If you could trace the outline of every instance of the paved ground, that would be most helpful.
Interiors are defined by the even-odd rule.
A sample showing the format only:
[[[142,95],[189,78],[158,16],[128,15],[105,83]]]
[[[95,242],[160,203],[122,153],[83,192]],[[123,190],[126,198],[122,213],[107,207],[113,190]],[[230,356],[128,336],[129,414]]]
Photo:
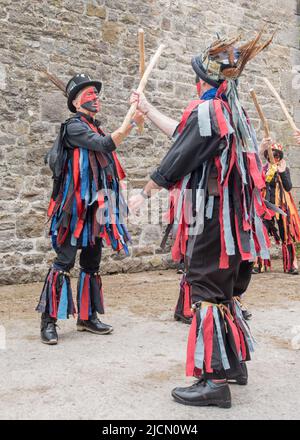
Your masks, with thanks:
[[[174,386],[191,383],[184,376],[185,351],[188,326],[173,321],[172,312],[177,295],[178,275],[171,271],[116,275],[104,278],[107,314],[104,319],[115,327],[113,335],[101,336],[75,331],[75,323],[73,319],[60,324],[60,344],[49,348],[39,342],[39,318],[33,311],[41,284],[10,286],[0,287],[0,320],[6,331],[6,350],[0,349],[0,359],[1,419],[111,419],[255,419],[300,419],[300,350],[295,349],[300,342],[300,278],[282,274],[279,262],[272,273],[254,276],[249,291],[247,301],[253,313],[252,328],[258,344],[254,360],[249,364],[250,378],[248,387],[232,386],[233,407],[229,409],[185,407],[174,402],[170,396],[170,391]]]

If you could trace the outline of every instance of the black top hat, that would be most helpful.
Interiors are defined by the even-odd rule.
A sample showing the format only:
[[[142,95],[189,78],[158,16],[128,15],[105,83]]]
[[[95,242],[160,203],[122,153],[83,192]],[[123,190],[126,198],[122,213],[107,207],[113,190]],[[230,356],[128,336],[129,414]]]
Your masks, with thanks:
[[[76,74],[75,76],[71,78],[66,87],[66,92],[68,100],[67,102],[69,110],[74,113],[76,113],[76,109],[72,103],[78,93],[84,88],[90,86],[95,86],[99,94],[102,86],[102,83],[99,81],[91,80],[91,79],[88,75],[84,74]]]

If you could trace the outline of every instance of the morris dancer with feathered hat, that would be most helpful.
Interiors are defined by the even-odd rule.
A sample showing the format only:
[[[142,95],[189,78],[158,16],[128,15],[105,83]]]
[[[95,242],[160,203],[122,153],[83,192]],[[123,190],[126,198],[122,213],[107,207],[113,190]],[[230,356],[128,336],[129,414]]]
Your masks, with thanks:
[[[169,215],[174,242],[172,253],[175,262],[184,257],[186,264],[186,275],[180,288],[192,298],[193,316],[188,343],[186,375],[198,377],[197,383],[189,387],[173,389],[172,395],[177,402],[197,406],[216,405],[220,407],[231,407],[231,395],[227,380],[234,380],[241,384],[247,384],[247,371],[245,363],[253,350],[253,342],[250,331],[243,317],[239,301],[233,298],[247,288],[251,276],[251,263],[256,257],[269,258],[269,239],[262,220],[271,217],[262,197],[262,189],[266,186],[254,131],[246,114],[240,103],[237,90],[237,80],[248,61],[270,44],[272,38],[261,44],[262,31],[254,39],[242,46],[236,47],[238,38],[216,40],[203,54],[192,59],[192,66],[195,72],[199,98],[188,105],[179,124],[161,113],[146,101],[145,96],[134,93],[131,99],[138,102],[138,109],[167,134],[173,137],[174,143],[140,194],[131,199],[130,207],[137,211],[154,190],[164,188],[170,191],[171,201]],[[243,278],[239,284],[239,292],[234,291],[242,266]]]

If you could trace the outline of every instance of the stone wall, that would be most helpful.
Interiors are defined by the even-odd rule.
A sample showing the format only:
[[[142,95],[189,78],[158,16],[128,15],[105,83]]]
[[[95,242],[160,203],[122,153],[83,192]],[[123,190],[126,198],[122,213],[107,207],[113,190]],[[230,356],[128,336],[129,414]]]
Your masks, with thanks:
[[[153,54],[160,42],[169,44],[147,86],[147,97],[162,110],[178,119],[186,103],[195,96],[194,75],[190,66],[191,55],[205,47],[216,32],[229,34],[242,31],[247,37],[265,23],[269,32],[278,29],[274,42],[270,49],[250,63],[241,82],[241,95],[258,130],[259,121],[247,94],[247,82],[255,87],[270,123],[273,137],[290,147],[287,149],[298,200],[300,195],[300,148],[292,146],[291,132],[279,108],[262,81],[262,76],[268,76],[282,95],[300,125],[300,110],[296,76],[292,88],[292,66],[297,66],[294,70],[300,69],[298,30],[299,24],[294,0],[244,1],[210,0],[122,0],[75,0],[25,1],[0,0],[0,25],[1,29],[0,50],[0,208],[0,284],[42,280],[53,256],[47,236],[46,209],[51,187],[50,173],[43,163],[44,154],[51,145],[59,128],[59,124],[68,114],[63,95],[34,68],[41,63],[65,81],[76,72],[83,71],[103,80],[102,107],[103,126],[109,131],[118,127],[127,109],[127,100],[131,89],[138,84],[138,66],[137,33],[139,27],[144,27],[145,33],[147,60]],[[104,251],[103,272],[134,271],[167,267],[170,263],[169,255],[161,252],[159,248],[160,225],[149,225],[141,231],[140,226],[130,226],[134,237],[131,257],[113,256],[109,249]],[[141,187],[147,175],[159,162],[170,145],[169,140],[149,124],[141,137],[132,136],[119,149],[120,157],[127,170],[130,187]]]

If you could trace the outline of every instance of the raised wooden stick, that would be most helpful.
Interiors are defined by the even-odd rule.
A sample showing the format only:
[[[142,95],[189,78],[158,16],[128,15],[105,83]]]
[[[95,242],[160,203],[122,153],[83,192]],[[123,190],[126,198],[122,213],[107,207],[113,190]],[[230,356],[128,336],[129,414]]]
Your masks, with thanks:
[[[261,107],[258,101],[256,93],[252,87],[249,91],[255,106],[260,118],[263,125],[264,130],[266,139],[267,138],[270,137],[270,132],[268,123],[264,115]]]
[[[143,29],[139,29],[138,33],[139,47],[140,63],[139,67],[140,77],[142,78],[143,75],[145,71],[145,55],[144,36],[144,31]]]
[[[139,58],[140,62],[139,66],[140,78],[142,78],[144,74],[145,70],[145,54],[144,35],[144,30],[140,28],[138,32],[139,50]],[[139,124],[138,133],[141,134],[142,134],[144,130],[144,124],[143,122],[140,126]]]
[[[162,52],[165,47],[165,45],[161,44],[163,45],[160,45],[152,59],[147,67],[141,80],[137,90],[138,93],[142,93],[144,90],[146,86],[149,77],[160,56]],[[136,102],[131,105],[131,106],[129,110],[126,115],[121,127],[122,130],[126,130],[130,124],[132,118],[137,108],[137,102]]]
[[[265,134],[265,137],[268,138],[270,137],[270,133],[269,126],[262,109],[261,106],[258,101],[257,96],[253,88],[250,89],[250,94],[254,103],[255,106],[263,125]],[[275,164],[275,161],[273,153],[271,146],[271,144],[269,144],[268,149],[268,154],[271,164]]]
[[[298,129],[293,119],[289,113],[284,103],[279,95],[276,90],[267,78],[263,78],[266,84],[277,100],[281,107],[283,112],[293,131],[299,130]]]

